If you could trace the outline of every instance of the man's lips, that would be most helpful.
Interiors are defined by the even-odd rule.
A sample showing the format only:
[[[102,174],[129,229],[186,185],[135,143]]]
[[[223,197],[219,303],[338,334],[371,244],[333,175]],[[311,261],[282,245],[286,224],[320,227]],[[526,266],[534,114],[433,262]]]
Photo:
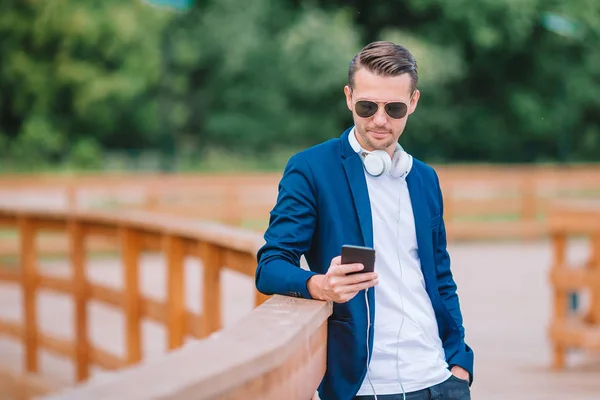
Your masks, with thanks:
[[[379,138],[383,138],[389,135],[389,132],[385,131],[383,131],[369,130],[369,131],[374,137]]]

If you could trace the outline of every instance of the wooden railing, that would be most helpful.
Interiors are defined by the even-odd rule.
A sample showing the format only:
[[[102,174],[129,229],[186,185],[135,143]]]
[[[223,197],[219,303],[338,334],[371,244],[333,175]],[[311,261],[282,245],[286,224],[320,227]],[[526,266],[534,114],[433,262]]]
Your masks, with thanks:
[[[557,370],[565,367],[567,350],[575,348],[600,351],[600,202],[593,203],[581,203],[557,204],[550,215],[549,225],[553,248],[554,257],[549,276],[553,291],[554,310],[549,329],[550,339],[553,345],[553,365]],[[578,262],[569,257],[569,249],[575,245],[583,245],[576,240],[587,242],[588,257]],[[573,294],[576,298],[587,297],[586,308],[580,300],[573,304]]]
[[[90,378],[90,368],[93,364],[112,371],[142,362],[141,323],[144,317],[164,325],[167,333],[167,350],[181,348],[187,335],[200,340],[221,329],[220,274],[222,268],[229,268],[253,278],[256,265],[256,251],[263,242],[261,236],[255,233],[212,223],[192,222],[172,217],[162,217],[142,212],[117,213],[58,211],[0,206],[0,228],[18,230],[20,253],[18,268],[0,267],[0,281],[20,285],[23,305],[23,324],[0,319],[0,334],[10,336],[23,342],[26,374],[39,371],[39,352],[43,349],[72,360],[75,365],[76,380],[82,382]],[[326,303],[293,301],[286,299],[272,299],[270,303],[222,336],[198,343],[166,358],[164,365],[153,365],[170,373],[169,387],[175,396],[181,390],[197,390],[191,398],[207,398],[204,393],[226,393],[248,383],[248,379],[259,381],[274,373],[273,385],[285,390],[314,390],[324,371],[324,351],[327,318],[331,310]],[[125,357],[119,357],[91,344],[89,339],[87,306],[92,299],[123,310],[125,321]],[[86,244],[92,237],[110,237],[117,241],[121,259],[124,288],[120,290],[88,281],[85,271]],[[70,296],[74,304],[74,337],[72,341],[38,331],[36,297],[40,290],[49,290]],[[67,233],[69,246],[69,260],[73,270],[72,280],[43,274],[37,269],[36,237],[47,231]],[[167,276],[167,293],[165,303],[143,296],[140,291],[139,258],[143,251],[163,252],[165,256]],[[184,307],[184,257],[193,257],[202,260],[203,280],[201,314],[191,312]],[[141,367],[123,375],[140,378],[138,386],[130,386],[134,381],[113,386],[116,393],[133,388],[144,393],[154,384],[165,383],[164,379],[152,382],[155,367]],[[193,381],[180,382],[173,374],[172,361],[181,357],[194,365]],[[24,397],[53,390],[32,384],[25,378],[16,383]],[[222,375],[228,367],[242,369],[243,375],[232,374],[224,383]],[[261,304],[268,298],[255,291],[255,305]],[[299,369],[303,377],[311,377],[307,384],[295,381]],[[276,381],[290,373],[290,382]],[[94,390],[90,389],[90,396],[68,398],[93,398]],[[180,367],[181,378],[190,376]],[[241,344],[232,344],[235,339],[242,340]],[[259,384],[251,390],[263,390]],[[305,363],[307,357],[315,359]],[[310,366],[316,370],[304,370]]]
[[[145,399],[178,400],[233,399],[259,399],[270,400],[293,399],[312,399],[325,372],[327,337],[327,320],[332,310],[330,303],[278,296],[274,296],[241,321],[207,339],[189,344],[148,365],[141,364],[125,370],[99,381],[92,380],[84,385],[47,398],[47,400],[68,400]]]
[[[0,192],[4,191],[16,196],[18,191],[51,190],[58,199],[54,202],[78,209],[101,208],[132,208],[202,220],[210,220],[237,226],[242,226],[262,232],[267,226],[269,213],[276,201],[278,181],[282,174],[239,174],[139,175],[86,175],[78,177],[6,177],[0,178]],[[470,166],[437,166],[445,202],[445,217],[449,240],[463,240],[509,238],[517,239],[542,237],[547,234],[546,224],[547,204],[558,199],[600,199],[600,165],[568,166],[496,166],[474,165]]]

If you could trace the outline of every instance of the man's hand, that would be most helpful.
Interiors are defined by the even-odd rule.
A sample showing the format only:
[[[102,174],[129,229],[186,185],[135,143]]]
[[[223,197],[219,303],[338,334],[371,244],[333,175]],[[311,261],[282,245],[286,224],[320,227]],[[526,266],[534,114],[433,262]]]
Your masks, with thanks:
[[[451,369],[451,373],[458,378],[464,380],[468,382],[470,381],[470,374],[466,370],[459,366],[453,366]]]
[[[365,267],[361,264],[341,264],[341,256],[336,256],[331,262],[328,272],[324,275],[314,275],[308,281],[307,286],[310,294],[313,299],[332,301],[338,303],[343,303],[348,301],[354,297],[358,292],[378,284],[378,274],[374,272],[372,273],[360,273],[347,276],[346,274],[362,270]]]

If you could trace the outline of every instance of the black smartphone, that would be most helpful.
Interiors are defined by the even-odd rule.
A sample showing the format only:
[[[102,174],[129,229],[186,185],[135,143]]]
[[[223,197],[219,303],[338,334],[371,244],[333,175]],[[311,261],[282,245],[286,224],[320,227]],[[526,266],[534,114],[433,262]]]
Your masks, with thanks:
[[[359,263],[364,265],[364,269],[360,271],[349,273],[348,275],[359,273],[374,272],[375,262],[375,251],[373,248],[361,246],[349,245],[343,245],[341,253],[341,263],[346,264]]]

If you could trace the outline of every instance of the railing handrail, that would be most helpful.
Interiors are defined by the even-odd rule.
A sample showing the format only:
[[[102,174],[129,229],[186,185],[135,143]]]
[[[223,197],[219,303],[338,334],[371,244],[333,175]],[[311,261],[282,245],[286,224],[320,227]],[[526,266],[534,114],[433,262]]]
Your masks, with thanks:
[[[234,325],[217,332],[205,339],[188,344],[149,363],[142,363],[102,378],[45,398],[49,400],[97,400],[111,398],[209,399],[226,397],[244,387],[243,394],[251,398],[253,394],[260,394],[260,399],[311,398],[325,371],[318,368],[314,372],[306,365],[289,363],[295,353],[304,352],[324,358],[326,340],[314,341],[311,334],[315,332],[323,339],[325,323],[332,311],[332,303],[279,296],[274,296]],[[298,381],[294,390],[304,391],[305,395],[286,396],[285,389],[277,388],[285,383],[281,379],[297,374],[299,369],[302,376],[293,376]],[[260,388],[252,388],[252,382],[287,363],[289,367],[288,374],[277,374],[260,382]]]
[[[152,212],[128,210],[94,211],[90,210],[44,209],[39,207],[11,205],[11,206],[0,205],[0,223],[2,218],[25,216],[36,218],[77,221],[85,223],[92,223],[115,226],[125,226],[150,232],[175,235],[183,238],[202,241],[239,251],[255,254],[264,242],[263,237],[255,232],[240,228],[212,222],[192,220],[178,216],[165,215]],[[230,240],[235,236],[235,241]]]

